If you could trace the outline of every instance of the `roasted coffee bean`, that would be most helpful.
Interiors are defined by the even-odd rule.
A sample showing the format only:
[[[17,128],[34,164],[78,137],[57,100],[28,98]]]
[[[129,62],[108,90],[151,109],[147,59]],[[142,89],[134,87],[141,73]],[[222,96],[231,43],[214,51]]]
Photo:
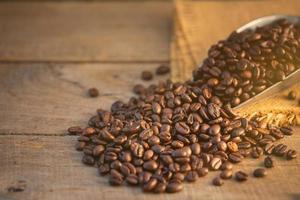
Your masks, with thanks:
[[[133,87],[132,91],[136,94],[140,95],[145,93],[146,89],[143,85],[139,84],[137,84]]]
[[[142,81],[143,80],[148,81],[152,79],[153,79],[153,75],[152,72],[148,71],[143,71],[141,74]]]
[[[267,175],[267,171],[263,168],[258,168],[253,171],[253,176],[258,178],[263,177]]]
[[[233,168],[233,164],[227,161],[223,163],[220,168],[222,170],[232,170]]]
[[[90,88],[88,91],[89,96],[92,97],[98,97],[99,96],[99,92],[97,88]]]
[[[275,146],[273,150],[273,153],[278,156],[283,156],[287,151],[287,146],[283,144],[279,144]]]
[[[248,180],[248,174],[246,174],[246,173],[242,171],[239,171],[235,173],[235,179],[240,182],[242,182]]]
[[[233,173],[232,170],[225,170],[220,173],[220,177],[223,179],[230,179],[231,178]]]
[[[219,177],[215,177],[212,182],[214,184],[212,185],[218,186],[222,186],[224,183],[224,181]]]
[[[293,129],[291,127],[287,126],[282,126],[280,129],[280,131],[286,135],[292,135],[293,133]]]
[[[230,152],[237,152],[238,150],[238,145],[234,142],[228,142],[227,144],[227,148],[228,148]]]
[[[81,127],[77,126],[73,126],[73,127],[68,128],[68,133],[71,135],[77,135],[82,134],[83,130]]]
[[[156,178],[151,178],[149,181],[144,184],[143,189],[144,192],[149,192],[153,190],[157,185],[158,182]]]
[[[209,134],[213,136],[214,136],[220,133],[221,128],[220,125],[216,124],[214,125],[212,125],[209,129]]]
[[[95,160],[92,156],[88,155],[84,155],[82,159],[82,162],[85,164],[90,165],[94,165],[95,164]]]
[[[175,193],[181,191],[183,188],[183,184],[181,182],[175,181],[173,182],[171,182],[167,185],[166,190],[168,193]]]
[[[156,170],[158,167],[158,163],[157,162],[153,160],[150,160],[146,162],[143,164],[143,167],[145,170],[152,171]]]
[[[195,182],[198,178],[198,173],[195,171],[189,171],[186,176],[186,180],[189,182]]]
[[[217,170],[221,167],[222,163],[222,160],[220,158],[216,157],[215,157],[210,161],[210,165],[211,169],[216,170]]]
[[[271,155],[273,152],[273,150],[275,146],[273,143],[268,143],[270,144],[265,145],[264,150],[267,155]]]
[[[188,125],[186,123],[182,122],[179,122],[175,124],[175,128],[177,132],[183,135],[188,135],[190,133],[190,129]]]
[[[257,147],[253,147],[251,151],[251,156],[254,158],[259,158],[262,154],[263,156],[263,149],[261,147],[255,146]]]
[[[167,188],[167,184],[165,183],[158,183],[154,189],[153,192],[156,193],[161,193],[165,192],[166,188]]]
[[[292,90],[292,92],[291,90],[288,94],[288,98],[291,100],[295,100],[297,97],[297,96],[296,92]]]
[[[156,74],[158,75],[162,75],[166,74],[170,72],[170,67],[165,65],[160,65],[156,70]]]
[[[229,160],[234,163],[237,163],[242,161],[243,157],[240,153],[237,152],[229,154]]]
[[[264,165],[266,168],[270,168],[274,167],[274,163],[272,158],[269,156],[267,156],[264,160]]]
[[[286,154],[286,158],[289,160],[293,159],[297,157],[297,152],[294,150],[291,149],[287,151]]]
[[[138,176],[134,175],[135,174],[130,174],[130,175],[126,177],[126,182],[131,185],[137,185],[138,183]]]

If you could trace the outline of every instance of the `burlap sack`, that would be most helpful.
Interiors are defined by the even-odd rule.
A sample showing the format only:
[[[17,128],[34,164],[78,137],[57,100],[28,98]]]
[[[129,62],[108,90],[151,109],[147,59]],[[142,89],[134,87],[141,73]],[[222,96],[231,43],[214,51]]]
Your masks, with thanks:
[[[171,47],[171,55],[172,77],[173,81],[184,81],[192,78],[192,72],[207,55],[207,51],[211,45],[215,43],[219,40],[224,39],[234,30],[252,20],[257,18],[274,14],[279,14],[300,15],[300,0],[280,0],[242,1],[226,0],[222,1],[218,0],[214,1],[185,1],[177,0],[175,3],[174,26],[174,32]],[[243,107],[237,110],[242,114],[251,118],[257,118],[264,123],[274,123],[279,125],[288,123],[291,124],[300,124],[300,106],[298,106],[298,101],[291,101],[286,98],[288,92],[292,89],[298,91],[298,100],[300,97],[300,79],[299,83],[292,88],[288,88],[284,91],[269,98],[261,100],[256,104],[252,106]]]

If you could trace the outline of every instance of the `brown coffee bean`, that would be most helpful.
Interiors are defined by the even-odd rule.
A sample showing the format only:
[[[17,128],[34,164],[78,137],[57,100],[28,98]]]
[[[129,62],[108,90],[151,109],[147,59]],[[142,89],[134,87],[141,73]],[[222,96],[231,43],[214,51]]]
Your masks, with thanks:
[[[297,96],[296,92],[292,90],[292,92],[291,90],[288,94],[288,98],[291,100],[295,100],[297,97]]]
[[[223,163],[220,168],[222,170],[232,170],[233,168],[233,164],[227,161]]]
[[[294,150],[291,149],[287,151],[286,154],[286,158],[289,160],[293,159],[297,157],[297,152]]]
[[[238,145],[234,142],[228,142],[227,144],[227,148],[228,148],[230,152],[237,152],[238,150]]]
[[[140,84],[136,84],[133,88],[132,91],[136,94],[140,95],[145,93],[146,90],[144,86]]]
[[[214,125],[212,125],[209,129],[209,134],[213,136],[214,136],[220,133],[221,128],[220,125],[216,124]]]
[[[156,70],[156,74],[158,75],[162,75],[166,74],[170,72],[170,67],[165,65],[163,65],[159,66]]]
[[[143,80],[148,81],[152,79],[153,79],[153,75],[152,72],[148,71],[143,71],[141,74],[142,81]]]
[[[242,161],[243,157],[240,153],[237,152],[229,154],[229,160],[234,163],[237,163]]]
[[[224,183],[224,181],[219,177],[215,177],[212,182],[214,184],[212,185],[218,186],[222,186]]]
[[[282,126],[280,129],[281,132],[286,135],[292,135],[293,133],[293,129],[289,126]]]
[[[184,122],[179,122],[175,124],[175,128],[177,132],[183,135],[188,135],[190,133],[190,129],[188,125]]]
[[[215,157],[211,160],[210,165],[211,169],[216,170],[217,170],[221,167],[222,163],[222,160],[220,158],[216,157]]]
[[[197,169],[198,176],[201,177],[206,176],[207,175],[209,171],[208,168],[205,167]]]
[[[272,158],[269,156],[267,156],[264,160],[264,165],[266,168],[270,168],[274,167],[274,163]]]
[[[133,154],[135,156],[140,158],[143,157],[144,153],[144,148],[141,144],[135,143],[131,144],[131,147],[130,147]]]
[[[223,179],[230,179],[231,178],[233,173],[232,170],[225,170],[220,173],[220,177]]]
[[[273,153],[278,156],[283,156],[287,151],[287,146],[283,144],[279,144],[275,146],[273,150]]]
[[[167,188],[167,184],[165,183],[158,183],[154,189],[153,192],[156,193],[161,193],[165,192],[166,188]]]
[[[111,176],[110,175],[109,180],[110,185],[114,186],[118,186],[122,184],[123,183],[123,179],[119,177]]]
[[[156,170],[158,167],[158,163],[157,162],[153,160],[150,160],[146,162],[143,164],[143,167],[145,170],[152,171]]]
[[[183,184],[180,182],[174,181],[176,182],[170,182],[167,186],[166,191],[169,193],[175,193],[181,191],[183,188]]]
[[[94,165],[95,164],[95,160],[92,156],[86,155],[84,155],[82,159],[82,162],[85,164],[90,165]]]
[[[90,88],[89,90],[88,88],[88,93],[90,97],[98,97],[99,96],[99,92],[97,88]]]
[[[271,155],[273,152],[273,150],[275,146],[273,143],[268,143],[270,144],[265,145],[264,150],[267,155]]]
[[[239,171],[235,173],[235,179],[240,182],[242,182],[248,180],[248,174],[246,174],[246,173],[242,171]]]
[[[105,148],[103,145],[96,145],[98,146],[94,147],[93,151],[93,155],[97,157],[98,156],[99,156],[104,152]]]
[[[198,173],[195,171],[189,171],[186,176],[186,180],[189,182],[195,182],[198,178]]]
[[[135,174],[130,174],[130,175],[126,177],[126,182],[131,185],[137,185],[138,183],[138,176],[134,175]]]
[[[82,134],[83,130],[81,127],[77,126],[73,126],[73,127],[68,128],[68,133],[71,135],[77,135]]]
[[[148,182],[144,184],[143,189],[144,192],[149,192],[151,191],[157,186],[158,182],[156,178],[151,178]]]
[[[258,168],[253,171],[253,176],[258,178],[263,177],[267,175],[267,171],[263,168]]]
[[[263,149],[261,147],[255,146],[257,147],[253,147],[251,151],[251,154],[253,158],[259,158],[262,154],[263,156]]]

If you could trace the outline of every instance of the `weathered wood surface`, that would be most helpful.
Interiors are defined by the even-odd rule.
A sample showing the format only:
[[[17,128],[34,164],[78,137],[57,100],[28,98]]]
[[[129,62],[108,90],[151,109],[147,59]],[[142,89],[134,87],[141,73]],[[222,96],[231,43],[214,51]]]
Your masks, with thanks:
[[[0,133],[13,134],[37,134],[60,135],[65,134],[67,128],[73,125],[85,126],[89,117],[95,113],[97,108],[102,108],[109,109],[112,102],[118,100],[122,100],[126,101],[133,95],[132,88],[136,83],[142,83],[146,85],[154,83],[154,81],[144,82],[140,79],[141,71],[146,69],[154,72],[159,64],[125,64],[69,64],[59,65],[33,64],[0,64],[0,74],[1,78],[0,83]],[[100,96],[96,98],[91,98],[86,94],[89,87],[97,87],[100,92]],[[155,81],[166,78],[168,76],[156,76]]]
[[[139,188],[121,187],[115,188],[108,186],[106,177],[99,177],[96,168],[84,166],[81,162],[81,153],[74,150],[76,137],[65,135],[65,129],[72,125],[84,126],[97,107],[109,108],[110,104],[117,99],[126,100],[132,95],[131,89],[134,84],[141,83],[140,72],[145,69],[153,71],[160,63],[169,60],[169,42],[172,19],[170,2],[155,1],[129,2],[114,1],[116,2],[21,2],[16,3],[0,2],[0,148],[0,200],[74,200],[97,199],[106,200],[121,199],[125,200],[152,199],[234,199],[300,199],[300,163],[299,159],[288,162],[278,159],[276,168],[268,171],[269,175],[265,179],[259,180],[250,179],[247,183],[239,184],[232,180],[226,182],[223,187],[213,187],[210,180],[218,173],[213,173],[194,184],[186,184],[183,192],[173,195],[165,194],[161,195],[143,194]],[[26,180],[27,186],[24,192],[8,193],[7,188],[19,180]],[[249,173],[262,162],[250,159],[238,165]],[[300,138],[299,134],[300,128],[297,128],[296,135],[285,140],[287,144],[299,151]],[[86,94],[87,88],[96,86],[101,92],[100,98],[89,98]]]
[[[158,1],[128,2],[82,2],[0,2],[0,33],[1,37],[0,46],[0,61],[74,61],[78,62],[89,61],[164,61],[169,60],[169,39],[171,34],[172,10],[171,2]]]
[[[4,199],[11,200],[15,199],[30,200],[36,200],[40,199],[47,200],[76,200],[87,199],[92,200],[101,199],[106,200],[121,199],[125,200],[129,199],[134,200],[145,199],[188,199],[192,200],[205,199],[209,200],[220,199],[235,199],[239,200],[248,199],[254,200],[267,199],[299,199],[300,177],[299,169],[300,165],[300,160],[296,159],[291,161],[287,161],[280,159],[276,159],[276,168],[268,170],[268,176],[262,179],[257,180],[250,175],[249,181],[242,183],[238,183],[233,180],[229,180],[221,187],[216,187],[211,184],[211,179],[220,172],[211,173],[206,177],[193,184],[184,184],[185,190],[177,194],[165,194],[159,195],[143,194],[139,188],[127,187],[112,187],[108,185],[106,177],[100,177],[97,172],[96,168],[85,166],[81,163],[81,152],[74,151],[75,137],[67,136],[63,137],[57,136],[0,136],[0,158],[1,162],[0,169],[0,199]],[[249,173],[254,169],[262,164],[262,159],[256,160],[250,158],[240,163],[236,168],[242,169]],[[16,193],[7,193],[6,188],[19,180],[25,180],[28,184],[24,192]],[[287,144],[299,151],[300,135],[299,134],[285,140]]]

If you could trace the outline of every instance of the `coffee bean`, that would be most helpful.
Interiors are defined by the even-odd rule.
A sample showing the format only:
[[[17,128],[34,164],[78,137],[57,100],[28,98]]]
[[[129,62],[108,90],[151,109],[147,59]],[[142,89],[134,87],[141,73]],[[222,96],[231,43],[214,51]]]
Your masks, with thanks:
[[[266,168],[270,168],[274,167],[274,163],[272,158],[269,156],[267,156],[264,160],[264,164]]]
[[[235,179],[240,182],[242,182],[248,180],[248,174],[246,174],[246,173],[242,171],[239,171],[235,173]]]
[[[214,136],[220,133],[221,128],[220,125],[216,124],[214,125],[212,125],[209,129],[209,134],[213,136]]]
[[[225,170],[221,172],[220,177],[223,179],[230,179],[231,178],[233,173],[232,170]]]
[[[297,96],[296,92],[292,90],[292,92],[291,90],[288,94],[288,98],[291,100],[295,100],[297,97]]]
[[[172,182],[168,184],[166,190],[167,192],[171,193],[175,193],[180,191],[184,188],[183,187],[182,183],[178,182]]]
[[[208,168],[205,167],[197,169],[198,176],[201,177],[206,176],[207,175],[209,171]]]
[[[140,95],[145,93],[146,89],[143,85],[139,84],[137,84],[132,88],[134,89],[132,89],[134,93]]]
[[[86,155],[84,155],[82,159],[82,162],[85,164],[90,165],[94,165],[95,164],[95,160],[92,156]]]
[[[243,157],[240,153],[237,152],[229,154],[229,160],[234,163],[237,163],[242,161]]]
[[[180,134],[187,135],[190,133],[190,129],[188,125],[184,122],[179,122],[175,124],[175,128],[177,132],[178,131]]]
[[[287,151],[287,146],[283,144],[279,144],[275,146],[273,150],[273,153],[278,156],[283,156]]]
[[[221,167],[222,163],[222,160],[220,158],[216,157],[215,157],[211,160],[210,165],[211,169],[216,170],[217,170]]]
[[[215,177],[212,182],[214,184],[212,185],[218,186],[222,186],[224,183],[224,181],[219,177]]]
[[[297,157],[297,152],[294,150],[291,149],[287,151],[286,154],[286,158],[289,160],[293,159]]]
[[[189,171],[186,176],[186,180],[189,182],[195,182],[198,178],[198,173],[195,171]]]
[[[253,176],[258,178],[263,177],[267,175],[267,171],[263,168],[258,168],[253,171]]]
[[[149,192],[153,190],[157,185],[158,182],[156,178],[151,178],[149,181],[144,184],[143,189],[144,192]]]
[[[223,163],[220,168],[222,170],[232,170],[233,168],[233,164],[227,161]]]
[[[154,193],[161,193],[165,192],[166,188],[167,188],[167,184],[165,183],[158,183],[154,189]]]
[[[142,81],[143,80],[148,81],[152,79],[153,79],[153,75],[152,72],[148,71],[143,71],[141,74]]]
[[[229,142],[228,141],[227,146],[230,152],[237,152],[238,150],[238,145],[234,142]]]
[[[99,96],[99,92],[97,88],[90,88],[88,91],[89,96],[92,97],[98,97]]]
[[[82,134],[83,130],[81,127],[77,126],[73,126],[73,127],[68,128],[68,131],[70,135],[77,135]]]
[[[269,144],[265,145],[264,150],[267,155],[271,155],[273,152],[273,150],[275,146],[273,143],[267,143]]]
[[[253,147],[251,151],[251,154],[253,158],[259,158],[262,154],[263,156],[263,149],[262,148],[257,146],[258,147]]]
[[[153,160],[150,160],[146,162],[143,164],[143,167],[145,170],[152,171],[156,170],[158,167],[158,166],[157,162]]]
[[[289,126],[282,126],[280,129],[280,131],[286,135],[292,135],[293,133],[293,129]]]
[[[130,175],[126,177],[126,182],[131,185],[137,185],[138,183],[138,177],[135,175],[134,174],[130,174]]]
[[[158,75],[162,75],[166,74],[170,72],[170,67],[165,65],[163,65],[159,66],[156,70],[156,74]]]

